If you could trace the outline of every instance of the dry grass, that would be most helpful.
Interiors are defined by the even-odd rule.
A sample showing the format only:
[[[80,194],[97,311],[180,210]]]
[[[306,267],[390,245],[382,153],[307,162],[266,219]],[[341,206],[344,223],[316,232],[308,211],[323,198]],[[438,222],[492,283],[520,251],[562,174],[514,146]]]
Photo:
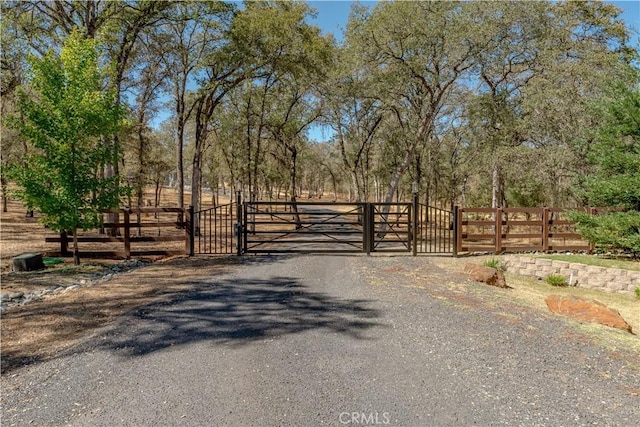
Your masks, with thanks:
[[[6,372],[22,365],[52,357],[63,349],[68,348],[93,330],[142,305],[171,296],[186,289],[192,281],[224,271],[233,261],[223,258],[178,258],[162,261],[117,277],[100,285],[49,296],[9,310],[2,315],[1,330],[2,358],[2,371]],[[33,218],[25,217],[26,209],[18,201],[9,200],[8,211],[0,216],[0,260],[2,267],[0,285],[2,293],[31,292],[52,286],[72,284],[84,279],[90,280],[93,274],[116,262],[110,259],[86,260],[79,266],[73,266],[69,258],[63,263],[41,271],[16,273],[10,271],[12,258],[18,254],[31,252],[42,253],[58,251],[59,247],[57,243],[45,243],[45,237],[56,235],[38,223],[38,214]],[[80,250],[122,250],[122,244],[84,244]],[[177,206],[177,200],[175,192],[164,189],[161,202],[162,206]],[[160,243],[162,249],[170,249],[166,243]],[[227,203],[228,199],[221,198],[220,203]],[[152,228],[144,232],[158,232]],[[174,242],[183,247],[183,242]]]
[[[118,317],[140,306],[169,299],[177,294],[186,290],[204,277],[223,273],[233,266],[237,261],[227,258],[195,258],[177,257],[150,265],[122,275],[96,286],[83,288],[55,295],[48,296],[42,299],[10,310],[2,316],[1,332],[2,352],[2,372],[5,373],[23,365],[45,360],[56,356],[59,352],[72,346],[98,328],[104,326]]]
[[[635,335],[619,330],[596,324],[573,322],[579,330],[596,339],[606,347],[610,349],[626,349],[640,354],[640,301],[632,295],[575,287],[555,287],[537,279],[506,273],[507,284],[513,288],[509,293],[509,304],[516,304],[537,309],[543,312],[549,312],[544,299],[551,294],[566,295],[573,295],[598,301],[618,311],[625,320],[631,325]],[[457,270],[461,272],[466,262],[481,265],[485,261],[496,257],[494,256],[482,256],[478,257],[448,258],[434,258],[434,263],[444,268]]]

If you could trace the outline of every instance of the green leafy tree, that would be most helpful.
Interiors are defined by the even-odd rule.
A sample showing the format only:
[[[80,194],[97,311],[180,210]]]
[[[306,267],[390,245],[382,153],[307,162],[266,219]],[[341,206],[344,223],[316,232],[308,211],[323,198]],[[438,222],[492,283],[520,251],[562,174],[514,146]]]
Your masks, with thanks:
[[[585,197],[591,205],[618,208],[625,211],[604,213],[594,217],[583,213],[576,213],[574,216],[581,234],[592,243],[601,248],[628,252],[636,257],[640,256],[640,87],[636,86],[632,89],[621,87],[616,89],[612,98],[602,111],[605,121],[596,134],[591,159],[598,171],[587,179]]]
[[[55,231],[67,231],[73,234],[74,263],[79,264],[77,240],[77,231],[95,227],[99,224],[101,209],[117,207],[126,188],[120,187],[117,177],[103,178],[101,173],[112,149],[104,141],[119,131],[123,124],[123,111],[114,100],[114,93],[102,90],[104,77],[98,64],[98,48],[94,40],[83,38],[79,31],[74,31],[66,41],[59,54],[52,52],[40,59],[30,58],[31,72],[29,83],[37,95],[29,97],[24,91],[19,97],[18,104],[23,120],[14,122],[23,136],[31,141],[35,149],[26,158],[24,164],[15,166],[12,171],[12,177],[19,186],[16,196],[23,200],[29,209],[35,209],[42,214],[41,222]]]

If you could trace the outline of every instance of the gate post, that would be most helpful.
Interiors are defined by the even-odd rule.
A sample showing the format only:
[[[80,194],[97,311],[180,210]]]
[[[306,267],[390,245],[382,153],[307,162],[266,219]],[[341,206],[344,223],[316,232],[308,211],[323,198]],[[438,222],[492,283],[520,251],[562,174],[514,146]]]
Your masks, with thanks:
[[[242,251],[243,245],[242,246],[243,236],[243,224],[242,220],[243,216],[242,201],[241,191],[237,191],[236,198],[236,237],[237,241],[236,253],[238,256],[242,255]]]
[[[369,255],[374,249],[374,239],[375,225],[374,210],[371,202],[366,202],[362,204],[364,208],[363,223],[363,252]]]
[[[368,239],[369,235],[368,228],[369,230],[368,221],[368,203],[361,204],[362,210],[362,232],[363,248],[363,252],[369,254],[369,244]]]
[[[195,225],[194,218],[194,207],[190,205],[187,211],[185,228],[186,234],[186,249],[188,256],[193,256],[194,254]]]

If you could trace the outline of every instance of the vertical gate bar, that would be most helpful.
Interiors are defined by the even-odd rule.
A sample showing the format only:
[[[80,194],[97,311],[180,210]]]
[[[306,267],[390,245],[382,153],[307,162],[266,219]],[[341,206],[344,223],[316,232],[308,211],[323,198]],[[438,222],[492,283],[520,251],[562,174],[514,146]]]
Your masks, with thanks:
[[[236,195],[236,234],[237,232],[236,241],[236,254],[240,256],[243,252],[242,239],[242,232],[245,225],[243,224],[242,219],[242,195],[239,190]],[[246,222],[246,216],[245,219]]]
[[[418,230],[418,213],[419,215],[418,195],[415,191],[413,198],[412,210],[409,210],[409,216],[408,221],[411,225],[408,224],[408,228],[411,230],[412,228],[412,233],[411,237],[412,241],[412,255],[417,257],[417,244],[418,240],[417,236]],[[411,213],[414,213],[412,218]]]
[[[424,233],[424,218],[423,211],[424,207],[420,203],[419,208],[419,216],[420,214],[418,226],[419,228],[420,248],[420,252],[423,253],[425,252],[425,241],[423,233]]]
[[[456,243],[457,249],[457,253],[461,251],[462,251],[462,221],[464,210],[462,209],[463,210],[458,209],[458,215],[456,227],[457,231],[457,239]]]
[[[459,230],[458,229],[458,222],[459,210],[458,206],[454,206],[453,219],[453,241],[454,239],[453,248],[453,256],[456,257],[458,256],[458,244],[457,246]]]
[[[431,206],[427,206],[426,211],[426,220],[425,218],[427,228],[428,240],[427,239],[429,253],[433,253],[433,226],[431,221],[431,210],[432,210]]]
[[[438,208],[434,208],[434,212],[432,217],[435,219],[434,223],[435,245],[435,253],[440,253],[441,249],[441,216],[440,218],[441,213],[439,209]]]
[[[216,230],[217,220],[216,215],[219,207],[215,207],[210,210],[210,228],[209,232],[210,242],[210,253],[215,255],[216,251]]]
[[[441,249],[441,233],[442,231],[440,226],[441,222],[441,218],[440,217],[441,213],[439,209],[438,208],[434,208],[434,213],[433,217],[435,218],[434,226],[435,240],[435,251],[436,253],[440,253]]]
[[[247,212],[248,208],[248,204],[245,200],[245,203],[243,203],[243,216],[242,229],[240,230],[242,234],[243,242],[243,251],[245,254],[248,250],[248,240],[247,231],[249,227],[247,222],[248,216]]]
[[[439,211],[439,221],[440,227],[439,231],[440,235],[440,242],[439,253],[440,253],[444,252],[445,240],[445,229],[443,226],[444,220],[443,222],[444,212],[441,208]]]

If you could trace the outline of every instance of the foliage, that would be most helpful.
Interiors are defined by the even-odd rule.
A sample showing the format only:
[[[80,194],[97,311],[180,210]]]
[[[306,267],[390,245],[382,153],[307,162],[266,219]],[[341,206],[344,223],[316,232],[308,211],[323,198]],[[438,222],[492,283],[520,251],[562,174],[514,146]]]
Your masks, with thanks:
[[[597,131],[595,142],[590,158],[597,172],[587,180],[585,196],[591,205],[624,209],[624,212],[605,212],[594,217],[580,212],[573,214],[572,219],[577,222],[577,228],[584,238],[599,248],[609,250],[619,250],[630,253],[636,257],[640,256],[640,172],[640,108],[640,87],[628,88],[617,86],[612,94],[612,98],[606,102],[602,110],[605,121]]]
[[[636,287],[635,290],[636,299],[639,299],[640,301],[640,287]]]
[[[581,212],[573,213],[571,217],[575,221],[579,232],[589,242],[595,244],[598,249],[609,251],[623,251],[629,253],[636,258],[640,256],[640,212],[636,211],[630,211],[626,212],[614,212],[604,213],[597,215],[592,215]]]
[[[29,96],[24,90],[19,97],[20,120],[14,119],[13,123],[25,138],[29,139],[35,148],[24,160],[24,164],[14,164],[10,174],[20,188],[15,194],[30,208],[38,210],[42,215],[41,221],[55,231],[73,231],[95,227],[99,222],[99,213],[102,209],[117,207],[125,189],[119,186],[118,177],[102,178],[101,172],[109,153],[109,148],[102,139],[118,132],[123,124],[123,111],[114,101],[113,93],[102,90],[103,77],[98,66],[98,49],[95,41],[84,39],[77,30],[66,41],[60,53],[50,52],[41,59],[30,57],[31,70],[30,83],[36,96]]]
[[[628,46],[628,33],[616,7],[602,2],[378,2],[374,6],[354,5],[341,44],[312,24],[313,11],[306,2],[254,1],[241,7],[231,2],[181,2],[132,0],[100,2],[56,1],[54,8],[41,1],[3,2],[2,108],[13,109],[3,87],[12,80],[11,65],[27,51],[40,55],[51,47],[58,49],[75,24],[82,28],[83,36],[105,42],[101,60],[115,71],[105,84],[114,90],[117,101],[127,102],[135,117],[129,136],[105,139],[111,148],[108,173],[125,175],[137,187],[153,182],[159,190],[169,168],[174,168],[180,206],[184,205],[183,185],[191,184],[193,206],[199,205],[200,186],[237,186],[258,197],[305,192],[320,194],[322,188],[332,188],[335,196],[377,201],[409,195],[413,181],[418,182],[422,201],[435,205],[571,206],[598,199],[591,189],[600,186],[602,195],[635,182],[633,176],[614,181],[617,174],[591,164],[603,136],[592,133],[610,116],[589,108],[589,101],[605,98],[608,82],[616,80],[632,86],[639,79],[627,71],[637,65],[638,52]],[[20,139],[8,137],[3,126],[2,164],[32,149]],[[161,107],[172,127],[171,146],[154,132]],[[328,131],[323,141],[310,143],[306,135],[319,122]],[[154,165],[156,151],[162,152],[162,161]],[[587,186],[591,193],[575,194]]]
[[[545,278],[545,281],[549,284],[553,286],[559,287],[563,287],[568,286],[567,280],[564,276],[556,274],[551,274]]]
[[[499,271],[505,272],[507,268],[506,267],[506,266],[501,259],[497,258],[491,258],[491,259],[484,261],[483,265],[487,267],[493,268]]]

